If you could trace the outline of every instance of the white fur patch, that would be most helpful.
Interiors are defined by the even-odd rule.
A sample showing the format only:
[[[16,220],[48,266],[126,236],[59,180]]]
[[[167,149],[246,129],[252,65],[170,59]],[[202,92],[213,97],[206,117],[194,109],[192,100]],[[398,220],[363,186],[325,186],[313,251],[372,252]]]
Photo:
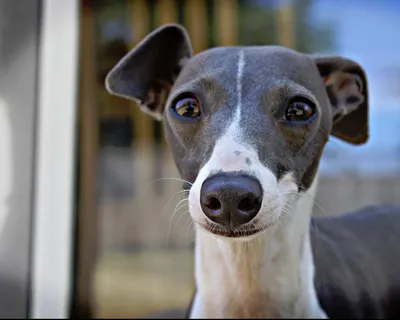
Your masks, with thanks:
[[[237,121],[240,120],[241,115],[242,103],[242,79],[244,67],[245,66],[244,53],[245,52],[241,51],[240,50],[238,63],[237,80],[237,92],[238,98],[237,109],[236,113]]]

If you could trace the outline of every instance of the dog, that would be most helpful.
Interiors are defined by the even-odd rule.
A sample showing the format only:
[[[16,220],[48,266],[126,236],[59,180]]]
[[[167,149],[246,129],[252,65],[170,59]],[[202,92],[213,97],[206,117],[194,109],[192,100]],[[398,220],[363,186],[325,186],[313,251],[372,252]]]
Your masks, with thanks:
[[[378,318],[400,316],[400,210],[393,206],[374,206],[338,217],[312,218],[312,209],[318,181],[318,167],[322,153],[330,135],[356,146],[369,141],[367,75],[357,62],[343,57],[307,54],[279,46],[243,46],[215,47],[193,55],[190,39],[184,27],[178,24],[166,24],[152,31],[111,69],[106,78],[106,88],[111,94],[135,101],[143,111],[164,123],[165,136],[180,174],[187,184],[190,215],[195,223],[195,292],[187,315],[191,318]]]

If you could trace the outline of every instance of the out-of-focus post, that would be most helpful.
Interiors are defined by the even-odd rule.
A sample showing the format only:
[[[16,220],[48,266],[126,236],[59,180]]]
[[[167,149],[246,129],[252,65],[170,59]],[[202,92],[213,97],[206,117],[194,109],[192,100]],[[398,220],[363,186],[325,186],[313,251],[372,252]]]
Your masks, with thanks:
[[[75,282],[75,295],[74,299],[76,303],[74,311],[81,317],[90,317],[93,304],[93,272],[96,255],[98,230],[97,205],[97,178],[98,144],[99,137],[98,126],[99,121],[98,106],[96,95],[96,76],[97,72],[96,61],[92,58],[97,55],[93,52],[97,47],[95,44],[96,39],[94,9],[91,2],[86,0],[82,2],[81,23],[81,56],[80,77],[79,127],[80,134],[79,149],[79,203],[77,225],[78,243],[76,256],[78,261],[77,272]]]
[[[294,27],[294,11],[293,4],[291,0],[281,0],[277,12],[276,16],[277,30],[277,35],[278,43],[283,46],[291,48],[295,48]]]
[[[238,17],[239,11],[238,4],[237,0],[215,0],[214,3],[215,14],[214,15],[215,35],[216,45],[221,46],[228,46],[237,45],[238,37]]]
[[[184,0],[184,24],[188,32],[191,39],[194,54],[196,54],[203,50],[207,48],[208,44],[209,27],[207,22],[206,1],[200,0]]]
[[[149,32],[149,21],[150,21],[148,4],[148,0],[133,0],[127,2],[128,8],[128,20],[130,24],[132,37],[129,46],[130,50],[139,43]],[[134,121],[136,125],[134,126],[135,130],[135,136],[138,143],[138,152],[147,152],[149,145],[149,138],[152,136],[151,131],[151,122],[152,120],[149,115],[144,114],[134,102],[132,102],[132,112]]]
[[[157,0],[155,6],[156,10],[155,15],[155,23],[157,27],[168,23],[176,23],[177,19],[177,12],[176,1],[172,0]],[[163,148],[163,152],[166,147],[167,147],[164,135],[164,131],[162,131],[161,147],[162,146]]]

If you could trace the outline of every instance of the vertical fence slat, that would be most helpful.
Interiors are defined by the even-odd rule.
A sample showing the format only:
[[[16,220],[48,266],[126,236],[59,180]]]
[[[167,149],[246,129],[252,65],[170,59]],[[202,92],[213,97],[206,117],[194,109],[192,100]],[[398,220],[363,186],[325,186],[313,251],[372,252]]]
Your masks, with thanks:
[[[128,9],[130,14],[128,16],[129,23],[131,27],[131,32],[132,36],[130,46],[131,49],[136,45],[146,36],[149,31],[149,16],[147,0],[132,0],[128,2]],[[149,148],[149,141],[152,135],[152,119],[147,115],[140,111],[139,107],[133,102],[133,108],[132,112],[136,123],[135,128],[135,137],[137,138],[138,146],[141,150]]]
[[[214,38],[217,46],[228,46],[237,45],[238,39],[238,19],[239,11],[238,4],[237,0],[214,0],[214,8],[215,12],[213,16],[214,18],[215,33]]]
[[[96,198],[98,147],[98,105],[96,99],[97,94],[96,83],[96,62],[94,58],[96,55],[94,51],[96,49],[95,8],[85,1],[82,5],[81,26],[81,63],[80,70],[82,70],[80,77],[79,127],[80,136],[79,143],[79,204],[77,222],[78,246],[76,247],[77,267],[75,282],[75,292],[73,312],[80,317],[86,318],[90,318],[93,310],[94,297],[93,272],[96,255],[99,233]]]
[[[172,23],[172,22],[176,23],[178,18],[178,11],[175,0],[157,0],[155,6],[156,11],[155,14],[155,23],[157,27],[163,25],[163,24]],[[164,148],[162,149],[165,149],[166,145],[165,137],[164,135],[164,131],[162,131],[162,137],[161,144]]]
[[[192,43],[193,50],[195,54],[207,48],[208,43],[209,25],[207,21],[206,1],[200,0],[184,0],[184,14],[183,21],[191,39]]]
[[[177,22],[177,12],[176,1],[172,0],[157,0],[155,6],[156,10],[155,15],[155,22],[157,26],[168,23]]]
[[[293,5],[291,1],[286,0],[282,0],[276,14],[277,34],[278,43],[283,46],[291,48],[295,47],[294,21],[294,14]]]

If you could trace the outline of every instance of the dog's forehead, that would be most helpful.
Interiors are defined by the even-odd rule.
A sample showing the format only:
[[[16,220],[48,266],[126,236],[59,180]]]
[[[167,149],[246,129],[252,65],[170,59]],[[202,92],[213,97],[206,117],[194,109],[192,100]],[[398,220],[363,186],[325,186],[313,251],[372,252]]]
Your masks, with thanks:
[[[199,78],[216,79],[221,81],[226,85],[234,85],[237,76],[239,72],[239,64],[240,56],[242,56],[242,63],[240,74],[243,78],[247,78],[254,81],[261,80],[266,83],[271,82],[275,83],[290,80],[302,85],[308,86],[313,80],[318,78],[317,70],[311,58],[307,55],[288,48],[277,46],[237,46],[233,47],[219,47],[206,50],[192,57],[185,66],[177,82],[177,86]]]

